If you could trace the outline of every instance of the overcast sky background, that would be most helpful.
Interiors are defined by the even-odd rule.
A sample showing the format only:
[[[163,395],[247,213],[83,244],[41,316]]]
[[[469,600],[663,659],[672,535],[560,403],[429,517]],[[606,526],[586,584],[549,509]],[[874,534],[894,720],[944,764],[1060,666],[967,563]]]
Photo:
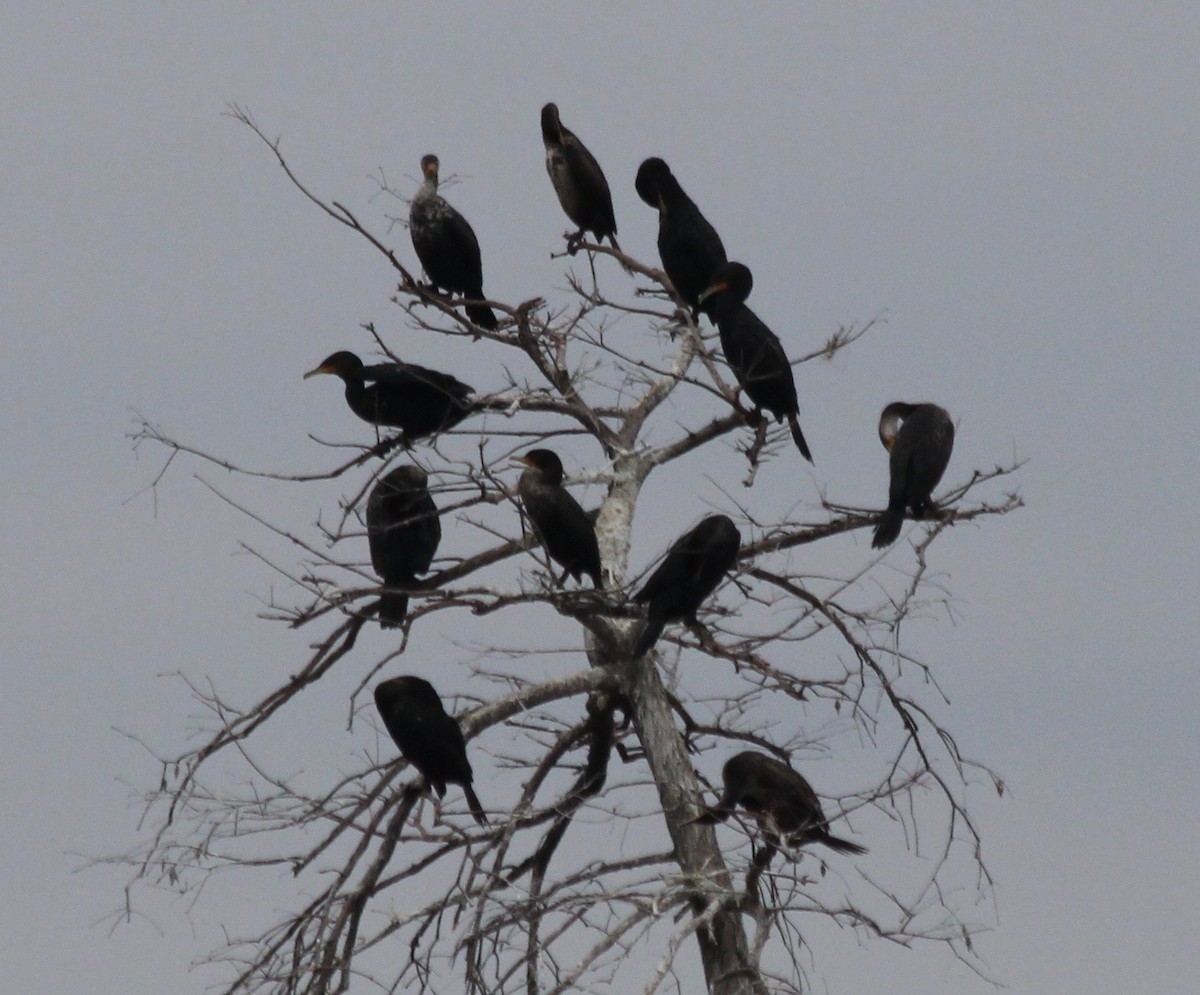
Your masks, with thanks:
[[[202,902],[193,927],[181,902],[110,934],[108,914],[122,903],[123,872],[79,869],[83,857],[131,846],[138,813],[127,799],[158,776],[144,752],[114,730],[133,730],[166,749],[180,745],[195,712],[170,670],[258,690],[305,659],[312,638],[254,618],[278,578],[236,545],[261,536],[178,465],[153,499],[136,495],[160,468],[161,454],[129,449],[132,407],[189,441],[256,466],[291,470],[329,464],[305,433],[357,437],[334,383],[299,378],[334,348],[371,349],[358,323],[373,320],[415,361],[447,367],[445,347],[405,331],[385,261],[303,201],[248,130],[221,115],[228,100],[249,106],[315,191],[348,204],[379,232],[402,206],[374,196],[373,172],[409,191],[425,151],[464,180],[447,193],[480,233],[488,294],[514,302],[562,285],[562,264],[547,259],[565,225],[543,170],[537,111],[551,98],[606,168],[625,250],[653,262],[655,215],[636,199],[632,179],[641,158],[661,154],[756,279],[752,305],[798,355],[842,325],[887,313],[888,326],[831,363],[803,368],[802,421],[818,464],[795,472],[798,499],[881,503],[887,464],[874,433],[879,410],[889,399],[938,400],[956,417],[960,434],[948,481],[1018,456],[1026,510],[942,537],[933,564],[956,596],[956,622],[921,627],[922,650],[953,700],[947,715],[963,749],[1003,774],[1008,795],[974,799],[1000,906],[997,929],[979,941],[990,975],[1016,992],[1190,992],[1200,885],[1196,569],[1200,278],[1200,13],[1190,4],[906,5],[903,11],[822,3],[751,11],[714,3],[645,10],[631,4],[526,6],[122,4],[116,13],[97,5],[6,5],[0,15],[0,207],[4,356],[4,538],[3,851],[0,973],[9,992],[198,992],[224,975],[187,966],[215,943],[221,903]],[[941,952],[851,941],[813,966],[830,991],[986,993],[991,988]],[[355,486],[336,482],[322,487],[238,490],[299,529]],[[454,373],[484,388],[500,381],[488,352],[454,349]],[[634,559],[644,566],[680,528],[640,524]],[[404,262],[415,262],[405,231],[388,234]],[[335,724],[331,750],[354,750]],[[844,547],[866,557],[865,535]]]

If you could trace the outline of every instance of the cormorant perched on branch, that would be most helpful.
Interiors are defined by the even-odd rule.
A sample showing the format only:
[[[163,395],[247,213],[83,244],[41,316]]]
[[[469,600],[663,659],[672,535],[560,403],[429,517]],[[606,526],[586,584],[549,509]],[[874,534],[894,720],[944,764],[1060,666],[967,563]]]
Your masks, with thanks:
[[[842,852],[860,854],[867,852],[864,846],[831,835],[817,795],[807,781],[787,764],[767,755],[747,750],[736,755],[725,763],[722,774],[724,790],[718,804],[693,821],[708,824],[724,821],[738,804],[753,816],[763,831],[782,837],[792,847],[818,842]]]
[[[648,620],[634,649],[634,657],[640,657],[652,648],[667,622],[683,620],[694,623],[697,610],[715,589],[723,577],[735,565],[740,545],[740,534],[731,519],[724,515],[718,514],[706,518],[674,543],[663,561],[634,598],[635,602],[648,604]]]
[[[700,295],[710,285],[717,267],[726,261],[727,256],[719,235],[684,191],[665,162],[659,158],[649,158],[642,162],[636,176],[635,187],[642,200],[659,211],[658,249],[663,268],[679,295],[691,307],[694,317],[698,310],[712,317],[711,306],[701,302]]]
[[[320,374],[336,375],[344,381],[347,404],[358,417],[377,426],[389,426],[401,429],[404,444],[452,427],[476,409],[467,399],[475,391],[449,374],[402,362],[365,366],[355,354],[341,350],[326,358],[319,366],[305,374],[305,379]]]
[[[745,303],[753,285],[751,271],[741,263],[727,261],[717,268],[710,283],[699,299],[710,304],[712,316],[717,324],[724,355],[738,382],[760,413],[764,409],[775,416],[776,422],[787,418],[795,444],[803,456],[811,463],[813,459],[798,422],[798,399],[791,365],[779,339]]]
[[[560,583],[569,575],[579,582],[583,574],[590,576],[597,590],[603,586],[600,556],[593,522],[572,495],[563,488],[564,469],[558,455],[547,449],[534,449],[518,458],[526,467],[519,480],[517,489],[525,511],[539,536],[550,559],[564,568]]]
[[[949,415],[941,406],[930,403],[913,404],[894,401],[883,410],[879,425],[879,438],[890,453],[890,481],[888,506],[877,526],[872,544],[873,548],[883,548],[895,541],[901,530],[906,509],[910,508],[915,516],[925,515],[932,507],[931,494],[941,479],[951,457],[955,431]]]
[[[428,489],[428,475],[415,465],[405,465],[394,469],[378,480],[369,496],[366,509],[366,522],[372,566],[386,587],[412,588],[417,582],[417,575],[428,572],[441,538],[441,526],[437,508]],[[400,627],[405,617],[410,596],[405,593],[385,591],[379,600],[378,615],[381,627],[386,629]]]
[[[443,198],[437,194],[439,159],[430,153],[422,158],[421,167],[424,180],[410,203],[410,234],[415,251],[431,284],[450,293],[462,293],[468,300],[483,301],[481,255],[478,240],[470,224]],[[465,307],[466,314],[476,325],[491,330],[497,327],[497,317],[488,305],[480,303],[468,303]]]
[[[476,823],[487,825],[487,819],[472,786],[473,773],[466,754],[465,740],[457,721],[446,712],[439,696],[429,681],[413,676],[403,676],[384,681],[376,686],[374,693],[377,708],[389,733],[403,756],[423,777],[428,787],[444,798],[447,783],[460,783]]]
[[[541,110],[541,126],[547,170],[563,210],[579,230],[568,238],[568,252],[574,252],[587,231],[592,231],[598,243],[607,237],[616,249],[620,248],[616,240],[617,229],[610,190],[600,165],[577,136],[562,124],[556,104],[548,102]]]

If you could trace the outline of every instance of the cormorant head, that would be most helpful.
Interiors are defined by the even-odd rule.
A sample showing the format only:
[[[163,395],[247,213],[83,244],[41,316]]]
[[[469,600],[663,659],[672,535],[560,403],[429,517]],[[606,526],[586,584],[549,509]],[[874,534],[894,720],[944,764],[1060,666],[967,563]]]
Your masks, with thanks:
[[[731,261],[720,264],[713,273],[710,284],[699,296],[698,301],[702,303],[709,298],[721,293],[729,293],[735,300],[744,301],[748,298],[753,286],[752,272],[743,264]]]
[[[890,452],[894,444],[904,419],[912,411],[913,405],[905,402],[893,402],[886,406],[881,415],[878,430],[880,440],[884,447]]]
[[[411,464],[405,464],[390,471],[380,479],[378,484],[396,492],[412,490],[422,490],[426,488],[428,483],[428,474],[418,466]]]
[[[551,102],[544,105],[541,112],[541,127],[544,141],[562,142],[561,123],[556,103]]]
[[[635,188],[640,198],[650,206],[661,211],[663,207],[660,188],[664,179],[671,177],[671,170],[662,158],[653,157],[645,160],[640,165],[635,178]]]
[[[361,373],[363,369],[363,363],[356,355],[348,351],[339,351],[329,356],[317,367],[304,374],[304,379],[317,375],[326,374],[335,375],[345,380]]]
[[[428,707],[444,712],[444,707],[436,691],[428,681],[415,676],[401,676],[381,682],[374,690],[374,695],[377,706],[381,710],[391,703],[404,699],[416,701]]]
[[[427,180],[432,182],[435,188],[438,182],[439,170],[440,163],[437,156],[433,154],[427,154],[421,158],[421,169],[423,177]]]
[[[545,483],[554,486],[560,485],[564,477],[564,469],[560,459],[553,451],[546,449],[534,449],[519,457],[519,461],[531,469],[537,471]]]

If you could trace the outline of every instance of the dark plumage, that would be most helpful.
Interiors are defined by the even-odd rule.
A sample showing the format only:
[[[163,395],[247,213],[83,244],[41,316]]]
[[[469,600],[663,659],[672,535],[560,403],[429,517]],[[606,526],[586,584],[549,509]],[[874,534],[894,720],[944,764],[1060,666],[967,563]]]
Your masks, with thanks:
[[[636,189],[642,200],[659,211],[658,249],[663,268],[680,297],[689,305],[695,315],[699,310],[712,317],[711,305],[701,302],[700,295],[709,285],[718,266],[726,261],[727,256],[719,235],[684,191],[665,162],[659,158],[648,158],[639,166],[635,182]]]
[[[470,300],[480,301],[484,299],[480,246],[474,231],[468,222],[437,192],[439,161],[435,155],[425,155],[421,161],[423,182],[410,203],[410,233],[415,251],[428,278],[435,288],[451,293],[460,293]],[[466,315],[476,324],[487,329],[496,329],[498,322],[495,314],[485,303],[470,303],[465,306]]]
[[[577,136],[562,124],[556,104],[548,102],[541,110],[541,126],[547,170],[563,210],[579,230],[568,238],[568,250],[573,251],[587,231],[592,232],[598,243],[607,237],[614,247],[620,249],[615,237],[617,230],[610,190],[600,165]]]
[[[441,526],[436,506],[429,492],[427,474],[417,466],[406,465],[394,469],[377,481],[368,499],[366,510],[366,522],[372,567],[387,587],[412,588],[417,582],[417,575],[428,572],[441,538]],[[402,624],[407,611],[409,597],[406,593],[386,591],[379,600],[378,617],[382,628],[395,628]]]
[[[741,263],[727,262],[718,267],[709,286],[701,295],[702,300],[711,304],[711,314],[717,325],[724,355],[738,382],[756,408],[770,412],[778,422],[787,419],[795,445],[810,464],[814,460],[798,423],[798,399],[791,365],[779,339],[745,303],[753,285],[751,271]]]
[[[574,498],[562,485],[564,471],[560,460],[554,452],[546,449],[533,449],[519,459],[527,467],[521,475],[517,489],[525,511],[539,536],[550,559],[564,568],[562,583],[569,574],[577,581],[586,573],[598,589],[603,586],[600,556],[593,522]]]
[[[428,787],[444,798],[447,783],[460,783],[475,821],[483,826],[488,822],[472,786],[473,772],[466,754],[465,739],[455,718],[447,714],[439,696],[429,682],[415,676],[403,676],[384,681],[375,688],[374,695],[377,708],[389,733],[403,756],[423,777]]]
[[[719,514],[707,517],[673,544],[663,561],[634,598],[636,602],[648,605],[648,621],[639,638],[634,650],[635,657],[640,657],[652,648],[667,622],[685,620],[694,623],[697,610],[715,589],[727,572],[734,567],[740,547],[740,535],[734,523],[727,516]]]
[[[720,801],[695,821],[708,824],[723,821],[739,805],[753,816],[763,831],[783,838],[792,847],[818,842],[842,852],[861,854],[867,852],[864,846],[831,835],[817,795],[807,781],[787,764],[761,753],[746,751],[736,755],[725,763],[722,774],[724,790]]]
[[[344,381],[346,400],[352,411],[362,419],[378,426],[389,426],[401,429],[403,442],[407,443],[452,427],[476,409],[467,399],[475,391],[449,374],[410,364],[397,362],[367,366],[353,353],[341,351],[329,356],[317,367],[305,374],[305,378],[321,374],[336,375]]]
[[[881,517],[872,542],[873,548],[883,548],[895,541],[901,530],[906,509],[911,509],[914,516],[922,516],[932,509],[931,493],[941,479],[951,457],[955,431],[949,415],[942,407],[931,403],[912,404],[894,401],[883,410],[879,425],[879,437],[890,453],[890,482],[888,507]]]

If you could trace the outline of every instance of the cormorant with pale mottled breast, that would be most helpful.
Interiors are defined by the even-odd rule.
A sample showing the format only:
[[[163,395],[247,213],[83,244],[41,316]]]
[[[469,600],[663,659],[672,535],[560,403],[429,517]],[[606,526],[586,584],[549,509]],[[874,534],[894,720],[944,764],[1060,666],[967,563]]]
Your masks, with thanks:
[[[428,681],[414,676],[402,676],[386,680],[375,687],[374,696],[377,708],[389,733],[403,756],[423,777],[428,787],[444,798],[447,783],[456,783],[462,786],[468,804],[477,824],[486,825],[487,819],[472,786],[473,772],[466,753],[465,739],[457,721],[446,712],[438,694]]]
[[[616,250],[620,248],[616,240],[617,228],[610,189],[599,163],[577,136],[562,124],[556,103],[547,103],[541,110],[541,126],[547,170],[562,208],[578,231],[568,237],[568,251],[573,253],[587,231],[592,232],[598,243],[608,238]]]
[[[907,508],[917,517],[927,514],[934,506],[931,499],[932,491],[940,481],[951,457],[955,431],[949,414],[937,404],[893,402],[882,411],[878,430],[881,443],[889,450],[890,480],[888,507],[879,520],[872,543],[873,548],[882,548],[891,544],[899,536]]]

